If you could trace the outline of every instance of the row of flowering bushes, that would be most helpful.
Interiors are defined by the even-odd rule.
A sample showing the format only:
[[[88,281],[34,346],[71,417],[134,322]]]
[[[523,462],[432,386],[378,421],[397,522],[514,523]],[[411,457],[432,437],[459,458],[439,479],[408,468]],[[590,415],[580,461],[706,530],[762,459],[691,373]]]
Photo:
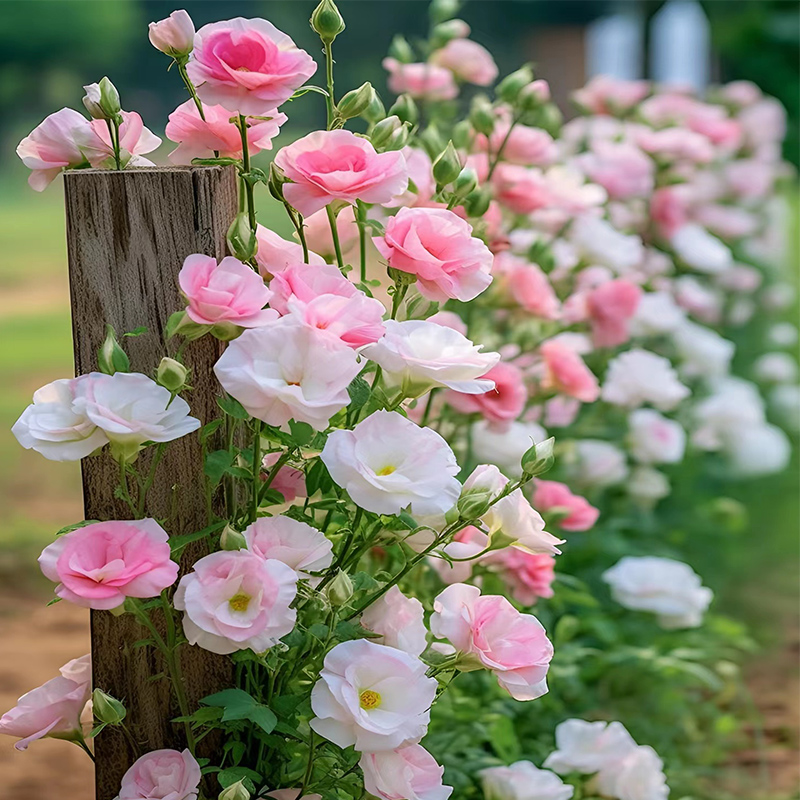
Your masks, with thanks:
[[[413,48],[398,35],[384,64],[395,99],[388,110],[369,83],[340,95],[334,88],[333,43],[345,24],[332,0],[322,0],[310,22],[323,43],[325,86],[312,86],[317,62],[266,20],[237,18],[196,29],[184,10],[149,26],[152,44],[170,57],[190,96],[165,125],[173,164],[234,165],[241,181],[241,208],[228,233],[229,258],[188,255],[176,280],[186,304],[169,319],[162,362],[154,375],[139,374],[110,330],[94,372],[44,386],[13,428],[20,443],[52,460],[116,460],[127,519],[79,522],[62,530],[39,558],[59,600],[139,620],[143,645],[161,651],[180,711],[187,749],[142,753],[122,702],[91,683],[89,657],[74,660],[0,719],[21,750],[44,735],[73,741],[91,754],[94,736],[125,735],[137,758],[119,787],[119,800],[380,798],[386,800],[661,799],[690,792],[701,797],[696,775],[720,757],[719,737],[738,724],[736,655],[750,643],[736,622],[708,615],[714,594],[681,555],[686,541],[738,523],[738,503],[703,489],[707,476],[747,478],[783,470],[791,453],[787,435],[768,419],[761,388],[784,426],[796,426],[797,392],[793,326],[776,323],[769,331],[771,351],[733,375],[734,345],[723,333],[792,302],[771,266],[780,260],[783,109],[748,82],[729,84],[701,99],[683,88],[595,78],[573,98],[581,114],[567,124],[528,65],[498,81],[497,66],[447,0],[432,3],[430,39]],[[64,169],[144,167],[160,143],[105,79],[86,88],[86,111],[63,109],[47,118],[17,148],[39,191]],[[209,523],[202,531],[178,530],[173,519],[146,519],[147,497],[168,444],[183,435],[201,437]],[[213,370],[221,387],[219,419],[195,419],[185,353],[204,335],[228,343]],[[191,646],[231,657],[236,684],[190,708],[181,679],[181,654]],[[251,156],[271,148],[292,100],[324,98],[328,125],[278,150],[268,170],[252,165]],[[293,242],[258,224],[254,189],[263,183],[296,232]],[[188,542],[204,541],[210,553],[181,572],[177,561]],[[224,732],[220,752],[201,759],[195,744],[213,730]]]

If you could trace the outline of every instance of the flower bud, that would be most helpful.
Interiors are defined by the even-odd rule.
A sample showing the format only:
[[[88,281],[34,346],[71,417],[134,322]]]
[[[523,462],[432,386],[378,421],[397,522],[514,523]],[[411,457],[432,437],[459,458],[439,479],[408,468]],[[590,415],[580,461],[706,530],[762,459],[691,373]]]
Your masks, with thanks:
[[[394,58],[401,63],[412,63],[415,59],[413,50],[405,38],[401,34],[397,34],[393,38],[388,51],[390,57]]]
[[[340,570],[336,576],[327,587],[326,593],[329,601],[332,607],[337,607],[345,605],[353,597],[354,589],[353,584],[350,577],[347,573]]]
[[[269,168],[268,188],[272,197],[280,202],[285,202],[282,185],[289,182],[280,168],[272,162]]]
[[[538,111],[537,126],[545,130],[553,136],[557,137],[563,122],[563,115],[557,106],[552,103],[547,103]]]
[[[121,110],[119,94],[116,88],[108,78],[104,77],[97,83],[84,86],[86,93],[82,100],[85,107],[91,116],[95,119],[112,120],[117,118],[120,114]]]
[[[466,166],[459,174],[453,184],[453,188],[454,194],[460,198],[465,198],[478,188],[478,176],[474,169]]]
[[[462,519],[469,520],[477,519],[484,515],[488,510],[494,497],[493,492],[483,489],[468,491],[462,494],[457,503],[457,508]]]
[[[469,120],[473,127],[476,131],[489,137],[494,130],[496,122],[496,116],[493,108],[488,98],[484,95],[478,95],[473,99],[470,110]]]
[[[217,322],[210,330],[210,334],[221,341],[230,341],[238,337],[242,333],[243,329],[231,322],[227,321],[220,322]]]
[[[457,149],[470,150],[474,136],[474,132],[471,123],[467,120],[461,120],[453,127],[452,134],[452,141]]]
[[[457,178],[462,168],[460,160],[452,141],[448,141],[448,144],[435,160],[432,167],[433,176],[438,186],[443,186],[451,183]]]
[[[398,150],[406,146],[410,136],[411,130],[411,124],[405,121],[401,126],[394,131],[391,135],[388,142],[382,148],[387,151]]]
[[[317,33],[324,44],[329,44],[333,42],[337,36],[345,30],[345,22],[335,3],[331,0],[322,0],[312,14],[310,21],[312,29]]]
[[[257,241],[255,233],[250,226],[249,215],[245,212],[240,212],[234,219],[229,228],[227,234],[227,239],[228,247],[232,255],[241,261],[247,261],[254,257],[257,250]]]
[[[537,79],[530,83],[521,90],[519,98],[524,108],[526,103],[535,103],[537,106],[549,102],[551,98],[550,88],[548,82],[542,79]]]
[[[450,525],[454,524],[458,520],[460,516],[457,505],[453,505],[445,514],[445,521],[446,525]]]
[[[419,139],[429,156],[433,159],[439,155],[445,147],[446,143],[435,124],[432,124],[425,128],[419,136]]]
[[[438,49],[454,39],[462,39],[468,37],[470,33],[470,27],[467,23],[460,19],[450,19],[435,26],[432,33],[431,40],[431,44],[434,49]]]
[[[554,461],[554,449],[555,439],[551,437],[541,443],[532,445],[523,455],[521,461],[522,470],[525,476],[536,476],[542,474],[550,469]]]
[[[168,17],[158,22],[150,22],[149,27],[149,40],[156,49],[176,59],[185,58],[192,52],[194,45],[195,28],[191,18],[185,10],[176,10]]]
[[[403,125],[397,116],[392,115],[387,117],[374,125],[370,133],[370,139],[373,145],[376,149],[381,148],[390,141],[392,135]]]
[[[224,528],[220,537],[220,546],[222,550],[229,551],[241,550],[246,549],[246,540],[243,534],[228,524]]]
[[[523,89],[534,80],[534,76],[533,71],[530,66],[526,65],[505,77],[496,88],[496,95],[508,103],[514,103]]]
[[[537,264],[544,272],[549,273],[555,268],[556,264],[554,255],[552,249],[549,244],[540,240],[534,242],[530,247],[528,251],[528,259],[533,263]]]
[[[411,96],[407,94],[404,94],[399,96],[389,110],[389,114],[397,116],[401,121],[410,123],[412,125],[417,123],[419,116],[417,105]]]
[[[250,800],[251,794],[244,784],[243,780],[242,780],[230,785],[219,794],[218,800]]]
[[[384,119],[387,115],[384,105],[377,92],[373,92],[370,103],[361,116],[369,123],[374,124]]]
[[[492,197],[489,187],[484,187],[471,192],[465,199],[463,205],[469,217],[476,218],[481,217],[488,211]]]
[[[126,717],[126,709],[120,701],[99,689],[95,689],[92,694],[92,711],[94,716],[99,722],[111,725],[119,725]]]
[[[186,383],[188,372],[187,368],[178,361],[169,357],[164,357],[159,364],[156,375],[157,382],[172,393],[177,393],[183,389]]]
[[[101,372],[109,375],[113,375],[117,372],[126,372],[130,371],[130,363],[127,355],[119,344],[114,329],[111,325],[106,325],[106,336],[98,355],[98,366]]]
[[[365,112],[370,105],[375,91],[370,82],[366,82],[357,89],[352,90],[344,95],[337,106],[337,111],[340,117],[345,120],[360,116]]]
[[[432,24],[437,25],[453,18],[458,12],[461,4],[459,0],[433,0],[429,7],[429,14]]]

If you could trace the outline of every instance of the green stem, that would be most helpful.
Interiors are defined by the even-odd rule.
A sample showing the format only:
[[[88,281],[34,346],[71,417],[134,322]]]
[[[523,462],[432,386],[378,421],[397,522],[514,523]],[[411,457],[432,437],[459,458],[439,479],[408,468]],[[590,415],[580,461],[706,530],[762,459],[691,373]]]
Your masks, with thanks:
[[[404,284],[396,284],[393,298],[391,314],[391,319],[395,320],[399,311],[400,306],[408,290],[408,284],[402,283]]]
[[[254,418],[253,454],[252,465],[252,498],[250,516],[250,522],[254,522],[257,518],[259,503],[259,490],[261,466],[261,421]]]
[[[344,264],[339,237],[336,219],[336,215],[331,205],[330,204],[326,206],[326,210],[329,221],[336,256],[337,264],[340,270],[344,269]]]
[[[132,500],[129,489],[127,477],[127,466],[124,460],[120,459],[120,490],[122,498],[128,506],[133,514],[134,518],[138,518],[138,510]]]
[[[357,201],[356,210],[356,219],[359,231],[360,259],[360,279],[363,284],[366,280],[366,233],[367,211],[366,207],[361,201]]]
[[[508,131],[505,136],[499,148],[489,169],[486,180],[490,180],[497,166],[500,162],[504,151],[507,145],[513,130],[518,121],[517,117],[513,118]]]
[[[200,116],[203,121],[205,121],[205,116],[203,106],[197,94],[194,86],[190,79],[186,70],[186,63],[176,59],[176,63],[178,67],[179,74],[191,97],[194,102]],[[214,155],[217,155],[216,150]]]
[[[146,499],[148,491],[152,488],[155,478],[156,470],[165,450],[166,443],[159,443],[153,456],[151,463],[145,482],[141,488],[138,500],[137,514],[137,518],[140,519],[144,517]]]
[[[324,44],[325,57],[326,61],[326,81],[328,94],[326,98],[327,118],[327,129],[330,130],[333,124],[335,113],[334,90],[332,43],[329,42]]]
[[[435,398],[436,388],[432,388],[429,393],[428,398],[423,415],[420,425],[425,428],[430,417],[433,405],[433,402]]]
[[[78,737],[80,738],[70,739],[77,745],[87,754],[93,763],[95,763],[95,756],[89,748],[82,736]]]
[[[247,199],[249,223],[252,231],[256,232],[256,212],[254,198],[254,188],[249,179],[249,175],[251,166],[250,162],[249,145],[247,137],[247,125],[245,116],[240,113],[238,126],[240,131],[242,144],[242,158],[243,174],[241,178],[243,180]]]
[[[272,484],[281,468],[284,466],[289,459],[291,454],[288,450],[280,456],[278,460],[269,470],[268,476],[260,490],[258,496],[259,504],[263,499]]]
[[[307,788],[312,776],[313,771],[315,747],[316,745],[314,730],[311,730],[310,734],[308,759],[306,768],[301,789],[298,796],[302,798],[305,794]]]

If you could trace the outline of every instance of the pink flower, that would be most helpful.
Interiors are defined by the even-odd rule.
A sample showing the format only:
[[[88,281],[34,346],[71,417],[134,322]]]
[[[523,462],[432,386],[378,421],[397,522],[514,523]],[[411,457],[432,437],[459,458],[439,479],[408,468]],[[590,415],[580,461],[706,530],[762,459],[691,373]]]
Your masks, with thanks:
[[[479,43],[466,39],[452,39],[442,48],[434,52],[430,58],[431,63],[450,70],[461,80],[480,86],[488,86],[497,78],[498,68],[490,52]]]
[[[148,753],[138,759],[123,776],[120,791],[117,800],[197,800],[201,774],[200,766],[188,750],[180,751],[164,749]]]
[[[482,376],[483,379],[494,381],[495,388],[481,395],[465,394],[451,391],[447,393],[447,402],[461,413],[479,413],[488,421],[500,424],[510,423],[522,413],[528,398],[528,394],[521,370],[512,364],[501,361]]]
[[[256,237],[258,248],[255,257],[262,277],[269,278],[292,265],[305,263],[301,244],[284,239],[274,232],[259,224],[256,229]],[[313,252],[309,252],[308,264],[321,266],[326,264],[325,259],[321,256]]]
[[[164,20],[149,23],[149,40],[156,49],[172,57],[185,56],[191,52],[194,46],[195,28],[190,15],[184,10],[175,10]]]
[[[293,569],[280,561],[265,558],[245,550],[216,552],[202,558],[194,564],[192,572],[182,577],[174,597],[175,608],[184,611],[183,630],[189,643],[218,654],[228,654],[249,648],[259,654],[270,648],[281,638],[291,632],[295,625],[296,611],[290,607],[296,596],[297,575]]]
[[[275,163],[293,183],[286,183],[283,188],[285,198],[304,218],[322,209],[336,199],[352,205],[359,199],[366,203],[375,204],[386,203],[407,189],[408,173],[404,158],[400,152],[392,151],[378,154],[368,140],[345,130],[313,132],[280,150],[275,158]]]
[[[316,72],[316,64],[310,55],[295,45],[291,38],[264,19],[238,18],[206,25],[196,33],[192,57],[187,66],[188,74],[204,103],[222,105],[230,111],[246,115],[262,115],[276,108],[286,100]]]
[[[453,791],[452,787],[443,785],[442,780],[444,770],[420,744],[414,744],[392,751],[364,754],[359,763],[364,775],[365,790],[381,800],[447,800]]]
[[[96,138],[88,120],[80,113],[68,108],[63,108],[49,116],[19,143],[16,151],[25,166],[32,170],[29,180],[30,186],[37,191],[43,191],[57,176],[65,168],[72,168],[87,165],[87,158],[85,152],[86,145]]]
[[[195,254],[187,257],[179,274],[179,285],[188,302],[187,315],[193,322],[203,325],[213,325],[224,321],[245,328],[257,327],[277,317],[276,311],[263,309],[273,294],[265,285],[262,278],[249,267],[233,257],[225,257],[218,265],[214,258],[200,254]]]
[[[545,374],[541,384],[543,389],[552,389],[558,392],[575,398],[586,403],[593,403],[599,397],[599,386],[596,378],[578,353],[571,347],[557,339],[551,339],[540,346],[539,351],[544,361],[545,367]]]
[[[204,105],[205,121],[201,118],[194,101],[188,100],[171,113],[165,132],[168,139],[179,144],[169,155],[170,160],[177,164],[191,164],[194,158],[212,158],[216,150],[221,157],[242,159],[242,144],[240,130],[230,122],[232,112],[219,105]],[[272,140],[280,133],[280,128],[287,120],[286,114],[273,110],[263,116],[271,116],[271,120],[249,119],[247,131],[248,148],[251,155],[272,148]]]
[[[284,497],[284,502],[291,504],[297,497],[307,497],[307,492],[304,472],[289,466],[283,466],[272,480],[269,488],[276,491]],[[262,461],[262,480],[266,480],[271,473],[271,469],[281,457],[278,452],[265,455]]]
[[[419,148],[406,146],[401,151],[405,159],[409,174],[409,188],[403,193],[392,199],[387,205],[391,207],[398,206],[410,206],[427,204],[435,194],[436,186],[432,173],[432,160],[425,151]],[[414,188],[410,188],[412,183]]]
[[[535,316],[544,319],[553,320],[558,319],[560,312],[560,303],[548,277],[539,266],[504,251],[495,257],[493,272],[497,275],[504,291],[521,307]]]
[[[500,163],[493,173],[492,180],[496,200],[515,214],[526,215],[548,206],[553,200],[551,192],[541,170],[513,164]]]
[[[549,428],[553,427],[557,428],[564,427],[568,427],[576,419],[581,407],[581,402],[575,399],[563,396],[557,396],[545,402],[545,417],[544,424]]]
[[[307,577],[307,573],[320,571],[329,567],[332,562],[332,543],[322,532],[303,522],[282,515],[273,517],[260,517],[243,531],[248,550],[261,558],[277,560],[292,568],[301,577]]]
[[[591,505],[585,498],[572,493],[567,485],[554,481],[537,480],[533,497],[533,505],[543,513],[555,513],[562,515],[559,519],[557,524],[565,531],[586,531],[593,527],[599,516],[599,510]]]
[[[427,646],[427,630],[424,623],[424,609],[419,600],[405,596],[397,586],[393,586],[389,591],[367,608],[361,618],[361,623],[364,628],[380,635],[379,643],[401,650],[414,656],[420,656]]]
[[[324,209],[316,212],[303,220],[305,237],[309,248],[315,252],[332,261],[335,257],[335,249],[327,213]],[[359,233],[355,218],[353,206],[348,206],[343,208],[337,213],[336,222],[341,250],[346,260],[356,249],[359,241]]]
[[[648,82],[639,80],[621,80],[605,75],[599,75],[592,78],[585,87],[573,93],[573,98],[580,106],[596,114],[616,115],[628,111],[642,101],[650,92],[651,88]]]
[[[122,121],[119,131],[120,160],[123,167],[133,167],[154,166],[153,162],[141,156],[154,150],[161,144],[161,139],[144,126],[141,116],[135,112],[121,111]],[[95,135],[91,142],[85,148],[86,156],[93,167],[110,169],[115,167],[114,150],[106,120],[94,119],[89,123]]]
[[[45,737],[82,740],[81,715],[91,695],[91,671],[89,655],[70,662],[60,669],[61,675],[20,697],[16,706],[0,718],[0,733],[20,738],[15,745],[16,750],[25,750],[31,742]]]
[[[320,735],[343,748],[354,746],[356,750],[369,753],[390,751],[408,744],[415,744],[426,734],[430,716],[430,708],[436,695],[437,681],[426,676],[426,666],[421,660],[402,651],[361,639],[338,644],[326,655],[323,668],[311,694],[312,709],[316,716],[310,723],[311,728]]]
[[[451,100],[459,94],[451,71],[435,64],[421,63],[402,63],[393,58],[385,58],[382,62],[383,67],[390,73],[388,82],[389,90],[395,94],[410,94],[413,98],[431,101]]]
[[[688,222],[688,200],[685,193],[680,186],[671,187],[667,186],[657,189],[651,197],[649,212],[651,220],[656,224],[661,235],[666,238],[670,238],[682,227]]]
[[[167,534],[154,519],[144,519],[129,522],[123,521],[98,522],[78,528],[60,536],[42,552],[38,562],[45,576],[58,584],[55,591],[58,596],[77,605],[97,609],[113,609],[121,605],[127,597],[147,598],[159,595],[161,591],[174,583],[178,574],[178,565],[171,560]]]
[[[636,312],[642,293],[641,288],[626,280],[618,279],[603,283],[588,295],[587,306],[591,323],[593,341],[596,347],[614,347],[627,341],[629,337],[629,322]]]
[[[628,142],[614,142],[601,140],[593,143],[591,151],[578,157],[578,163],[592,181],[602,186],[607,191],[610,198],[616,200],[626,200],[636,197],[647,197],[653,191],[655,167],[653,160],[634,145]]]
[[[545,130],[518,124],[512,128],[509,120],[504,120],[497,123],[490,137],[478,135],[476,144],[483,150],[489,149],[491,153],[497,154],[503,145],[502,160],[509,163],[525,166],[548,166],[556,161],[558,154],[557,146],[552,136]]]
[[[516,601],[527,606],[535,604],[538,598],[548,598],[553,596],[552,584],[555,578],[554,571],[555,560],[552,555],[543,553],[533,554],[511,547],[493,554],[487,560],[493,570],[499,572],[504,581],[508,584],[511,594]]]
[[[654,156],[672,161],[685,161],[695,164],[705,164],[711,162],[714,157],[714,149],[707,137],[686,128],[675,127],[658,130],[643,129],[636,137],[636,141],[639,147]]]
[[[473,236],[473,228],[454,213],[445,209],[419,208],[401,208],[398,214],[387,221],[384,236],[372,239],[378,250],[391,267],[417,276],[419,292],[429,299],[442,302],[449,298],[464,301],[472,300],[487,288],[491,281],[492,253],[481,240]]]
[[[533,700],[547,692],[546,676],[553,653],[553,648],[540,622],[533,616],[519,613],[506,598],[499,596],[481,596],[479,588],[462,584],[455,584],[446,588],[434,601],[434,611],[430,623],[432,633],[439,638],[446,638],[459,652],[475,658],[481,666],[492,671],[503,688],[517,700]]]
[[[468,328],[462,319],[455,312],[443,310],[427,318],[427,321],[449,328],[457,332],[466,337],[468,333]]]
[[[347,387],[361,370],[355,352],[335,336],[288,316],[247,331],[229,345],[214,367],[214,371],[223,388],[240,402],[250,414],[270,425],[283,426],[291,419],[309,424],[316,430],[325,430],[331,417],[350,403]]]

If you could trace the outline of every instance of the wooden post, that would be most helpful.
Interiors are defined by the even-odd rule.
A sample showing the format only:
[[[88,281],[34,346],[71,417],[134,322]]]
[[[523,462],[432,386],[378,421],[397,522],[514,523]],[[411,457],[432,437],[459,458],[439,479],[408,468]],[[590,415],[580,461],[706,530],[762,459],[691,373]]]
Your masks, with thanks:
[[[114,327],[131,359],[132,370],[151,375],[164,353],[163,330],[171,314],[182,307],[176,278],[185,257],[196,252],[220,258],[226,255],[226,231],[239,207],[234,168],[191,167],[187,168],[151,168],[116,171],[82,170],[65,173],[67,237],[76,375],[97,370],[97,355],[108,323]],[[132,647],[147,634],[129,614],[118,618],[104,611],[92,612],[91,626],[94,686],[125,702],[131,731],[144,752],[167,747],[185,748],[182,727],[169,722],[178,713],[167,680],[151,680],[165,669],[153,647]],[[146,515],[169,520],[168,531],[172,536],[199,530],[207,525],[202,476],[201,450],[195,434],[171,443],[158,469],[155,484],[148,496]],[[130,510],[113,495],[119,478],[117,465],[107,452],[82,462],[85,515],[87,519],[130,519]],[[186,396],[194,415],[204,423],[219,415],[212,367],[219,355],[219,343],[209,335],[186,349],[192,389]],[[118,792],[122,775],[136,757],[119,729],[108,728],[96,738],[96,800],[112,800]],[[190,704],[194,707],[198,699],[231,683],[230,660],[195,647],[182,647],[182,665]],[[182,571],[204,554],[202,548],[189,546],[183,554]],[[121,339],[123,333],[146,325],[145,334]],[[144,453],[139,457],[145,470],[151,454]]]

